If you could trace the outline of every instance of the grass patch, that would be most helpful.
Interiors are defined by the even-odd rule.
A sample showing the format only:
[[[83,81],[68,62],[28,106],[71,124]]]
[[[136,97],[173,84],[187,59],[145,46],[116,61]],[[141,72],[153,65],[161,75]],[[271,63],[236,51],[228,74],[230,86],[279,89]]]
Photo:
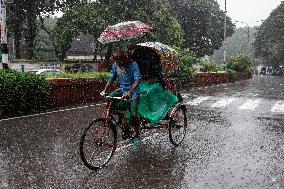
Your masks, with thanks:
[[[88,72],[72,73],[61,74],[53,75],[48,75],[47,78],[97,78],[108,79],[110,74],[109,72],[98,72],[94,71],[92,72]]]

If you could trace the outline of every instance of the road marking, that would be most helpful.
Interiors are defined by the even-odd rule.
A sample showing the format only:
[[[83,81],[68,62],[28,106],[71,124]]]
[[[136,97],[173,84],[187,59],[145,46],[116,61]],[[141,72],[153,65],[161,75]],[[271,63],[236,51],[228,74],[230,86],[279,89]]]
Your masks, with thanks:
[[[255,109],[259,104],[261,101],[260,99],[253,100],[251,99],[249,100],[242,105],[239,109],[244,110],[255,110]]]
[[[195,106],[201,104],[201,103],[210,99],[210,97],[206,96],[204,97],[199,97],[195,99],[192,101],[190,101],[185,104],[190,105],[191,105]]]
[[[225,98],[227,99],[222,99],[211,105],[211,107],[217,107],[215,108],[224,107],[228,105],[237,99],[235,98]]]
[[[44,115],[52,114],[54,113],[65,112],[73,110],[81,109],[85,108],[94,107],[102,104],[95,104],[97,105],[92,104],[90,105],[87,106],[87,105],[80,107],[75,107],[67,109],[63,109],[51,111],[47,112],[39,113],[28,115],[23,116],[15,117],[4,119],[0,119],[0,122],[5,121],[15,120],[18,119],[27,118],[39,116]]]
[[[272,106],[271,112],[280,113],[284,113],[284,100],[280,100],[282,101],[277,101],[273,107]]]

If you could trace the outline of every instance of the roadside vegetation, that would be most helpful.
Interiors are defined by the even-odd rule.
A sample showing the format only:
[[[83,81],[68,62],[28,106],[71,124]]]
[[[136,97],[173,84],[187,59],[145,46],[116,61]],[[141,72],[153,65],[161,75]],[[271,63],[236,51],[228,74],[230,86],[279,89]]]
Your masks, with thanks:
[[[264,64],[271,66],[276,66],[280,65],[284,66],[284,31],[284,3],[282,0],[282,3],[274,10],[272,12],[269,17],[265,20],[257,30],[256,37],[256,38],[253,44],[256,56],[262,60]]]
[[[229,76],[231,81],[235,81],[237,74],[240,73],[250,76],[254,75],[253,74],[253,71],[252,64],[248,56],[244,54],[239,54],[231,58],[226,66],[226,71]]]
[[[40,75],[37,75],[29,73],[23,73],[15,71],[9,70],[0,70],[0,116],[6,116],[29,113],[41,109],[46,106],[49,91],[49,87],[48,83],[46,79]]]
[[[224,67],[219,64],[218,65],[215,61],[208,59],[202,59],[201,62],[202,67],[200,71],[203,72],[216,72],[214,73],[220,72],[225,70]]]
[[[102,72],[93,71],[89,72],[85,72],[71,73],[62,74],[52,75],[48,75],[45,77],[50,78],[98,78],[105,79],[109,78],[110,73],[108,72]]]

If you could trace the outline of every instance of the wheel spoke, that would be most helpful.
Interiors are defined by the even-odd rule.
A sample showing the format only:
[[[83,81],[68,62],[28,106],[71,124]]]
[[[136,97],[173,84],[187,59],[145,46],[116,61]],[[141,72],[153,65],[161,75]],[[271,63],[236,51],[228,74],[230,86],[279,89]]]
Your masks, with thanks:
[[[116,147],[116,132],[114,127],[110,126],[105,126],[106,121],[104,120],[106,119],[98,119],[91,123],[82,136],[80,144],[80,155],[83,162],[88,168],[92,169],[96,169],[100,168],[106,164],[107,164],[114,152]]]

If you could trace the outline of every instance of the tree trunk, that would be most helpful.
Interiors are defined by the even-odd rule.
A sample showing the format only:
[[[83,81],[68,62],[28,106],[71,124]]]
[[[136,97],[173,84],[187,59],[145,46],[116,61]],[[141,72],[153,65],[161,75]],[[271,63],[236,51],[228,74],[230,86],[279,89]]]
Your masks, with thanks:
[[[31,12],[27,15],[27,29],[25,37],[27,44],[26,43],[27,50],[26,54],[28,59],[32,59],[35,58],[35,46],[34,41],[36,37],[37,33],[37,22],[36,9],[35,5],[31,5],[31,9],[30,7]]]
[[[99,43],[95,41],[93,44],[93,49],[94,47],[93,52],[93,57],[94,55],[93,59],[94,64],[95,63],[97,59],[96,60],[97,57],[99,45]]]
[[[19,24],[15,24],[14,31],[14,36],[15,52],[15,58],[17,59],[21,59],[21,43],[22,37],[21,28]]]

